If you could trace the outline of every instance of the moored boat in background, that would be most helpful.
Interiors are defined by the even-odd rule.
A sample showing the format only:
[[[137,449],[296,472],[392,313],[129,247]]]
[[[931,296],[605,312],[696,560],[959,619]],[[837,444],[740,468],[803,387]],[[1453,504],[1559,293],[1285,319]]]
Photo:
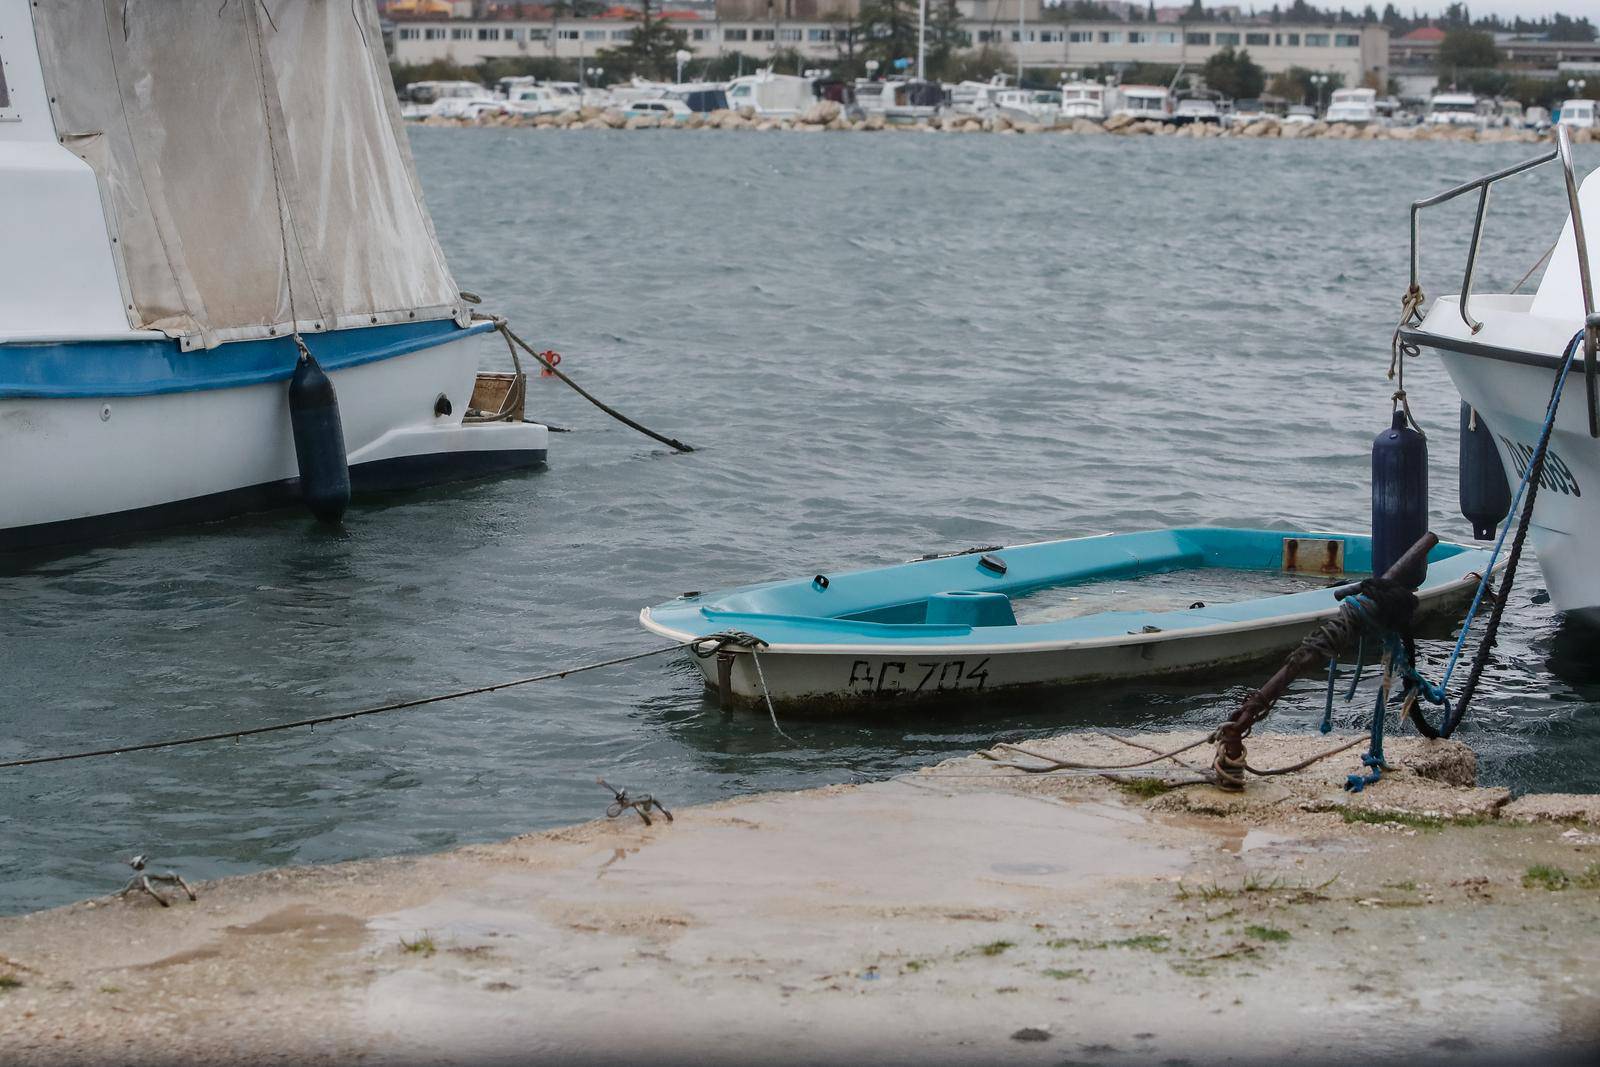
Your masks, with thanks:
[[[1370,88],[1349,88],[1334,90],[1324,119],[1330,123],[1347,123],[1357,125],[1365,125],[1378,121],[1377,92]]]
[[[1172,96],[1166,87],[1152,85],[1125,85],[1116,87],[1112,115],[1161,122],[1171,122],[1173,109]]]
[[[343,492],[403,488],[545,463],[546,429],[522,420],[520,384],[492,405],[484,398],[500,381],[478,377],[480,339],[495,323],[475,315],[453,280],[420,195],[377,23],[369,5],[285,5],[269,18],[260,5],[181,0],[129,7],[117,34],[105,34],[104,5],[88,0],[37,5],[0,0],[0,39],[10,92],[0,122],[0,455],[0,549],[30,548],[233,514],[308,498],[308,469],[348,476]],[[297,397],[315,395],[315,434],[308,432]]]
[[[1107,116],[1105,103],[1107,90],[1105,86],[1096,82],[1064,82],[1061,91],[1062,96],[1061,115],[1063,120],[1085,119],[1101,123]]]

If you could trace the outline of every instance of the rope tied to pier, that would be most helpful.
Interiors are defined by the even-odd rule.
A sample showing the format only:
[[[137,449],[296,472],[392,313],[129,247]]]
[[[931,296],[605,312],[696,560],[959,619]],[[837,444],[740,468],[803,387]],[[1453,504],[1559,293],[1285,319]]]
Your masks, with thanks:
[[[653,809],[657,810],[670,822],[674,821],[672,814],[661,802],[648,793],[630,796],[626,789],[619,789],[611,785],[602,778],[597,777],[596,782],[613,793],[615,801],[607,807],[606,814],[608,819],[616,819],[626,810],[634,810],[647,826],[654,825],[648,813]]]
[[[0,770],[178,747],[213,741],[239,738],[325,724],[415,708],[526,685],[623,664],[681,650],[685,644],[677,643],[654,649],[507,681],[350,711],[252,727],[163,740],[52,755],[21,758],[0,762]]]
[[[1492,654],[1520,562],[1543,476],[1551,436],[1567,377],[1585,340],[1586,330],[1579,330],[1567,344],[1555,379],[1537,444],[1525,467],[1489,561],[1485,567],[1439,686],[1430,688],[1418,678],[1408,688],[1404,712],[1422,735],[1431,738],[1450,738],[1465,717]],[[1452,706],[1445,693],[1463,652],[1466,636],[1485,598],[1492,600],[1489,619],[1471,664],[1460,696]],[[1498,592],[1494,591],[1492,581],[1496,562],[1520,507],[1521,513]],[[1417,695],[1443,707],[1444,715],[1438,727],[1433,726],[1422,712]],[[1414,660],[1414,647],[1408,642],[1405,651],[1407,661]]]
[[[504,316],[490,316],[474,313],[474,320],[491,322],[506,342],[513,359],[517,360],[516,349],[520,348],[528,355],[540,364],[546,374],[558,378],[586,400],[616,421],[681,453],[695,452],[694,448],[676,439],[654,431],[609,406],[579,385],[556,365],[560,360],[559,354],[552,351],[540,352],[513,331]]]
[[[792,742],[795,740],[783,731],[777,720],[773,703],[760,658],[760,649],[769,647],[769,643],[754,635],[738,630],[727,630],[692,640],[687,644],[690,650],[698,659],[709,659],[727,650],[747,651],[751,654],[764,699],[773,728],[779,735]]]

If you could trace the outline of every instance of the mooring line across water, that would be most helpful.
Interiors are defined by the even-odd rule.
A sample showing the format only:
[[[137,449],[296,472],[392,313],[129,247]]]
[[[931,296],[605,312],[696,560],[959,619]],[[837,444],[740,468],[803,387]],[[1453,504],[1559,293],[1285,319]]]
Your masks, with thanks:
[[[651,650],[512,680],[443,694],[394,702],[384,705],[272,724],[114,747],[0,761],[0,769],[6,769],[177,747],[314,726],[414,708],[525,685],[632,662],[683,649],[684,644],[674,644]]]

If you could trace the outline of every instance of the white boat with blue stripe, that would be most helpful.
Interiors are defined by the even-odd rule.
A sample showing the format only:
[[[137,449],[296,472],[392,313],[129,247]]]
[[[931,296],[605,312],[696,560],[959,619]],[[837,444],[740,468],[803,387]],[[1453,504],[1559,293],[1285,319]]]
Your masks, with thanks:
[[[689,593],[641,612],[641,623],[654,633],[690,645],[708,688],[728,704],[760,707],[766,693],[776,705],[824,711],[853,709],[869,701],[972,696],[1033,686],[1060,686],[1192,674],[1264,660],[1293,649],[1312,627],[1339,614],[1337,593],[1371,569],[1371,541],[1366,535],[1199,527],[1078,538],[920,559],[899,565],[758,584],[720,592]],[[1491,557],[1487,550],[1441,542],[1429,555],[1426,576],[1417,590],[1420,618],[1459,609],[1470,600]]]
[[[291,503],[302,496],[304,463],[292,427],[289,383],[304,358],[318,364],[336,392],[339,462],[355,492],[404,488],[545,463],[546,429],[522,419],[522,375],[478,373],[495,323],[475,315],[452,277],[421,199],[372,6],[287,1],[273,6],[170,0],[157,4],[109,5],[100,0],[0,1],[0,357],[0,551],[50,546]]]

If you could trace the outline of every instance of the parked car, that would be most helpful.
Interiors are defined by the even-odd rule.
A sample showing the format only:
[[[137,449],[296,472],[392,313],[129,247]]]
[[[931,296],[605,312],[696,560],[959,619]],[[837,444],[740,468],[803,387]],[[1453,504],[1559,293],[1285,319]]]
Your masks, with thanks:
[[[655,118],[664,123],[688,121],[694,113],[682,99],[663,98],[635,100],[628,103],[622,114],[628,118]]]

